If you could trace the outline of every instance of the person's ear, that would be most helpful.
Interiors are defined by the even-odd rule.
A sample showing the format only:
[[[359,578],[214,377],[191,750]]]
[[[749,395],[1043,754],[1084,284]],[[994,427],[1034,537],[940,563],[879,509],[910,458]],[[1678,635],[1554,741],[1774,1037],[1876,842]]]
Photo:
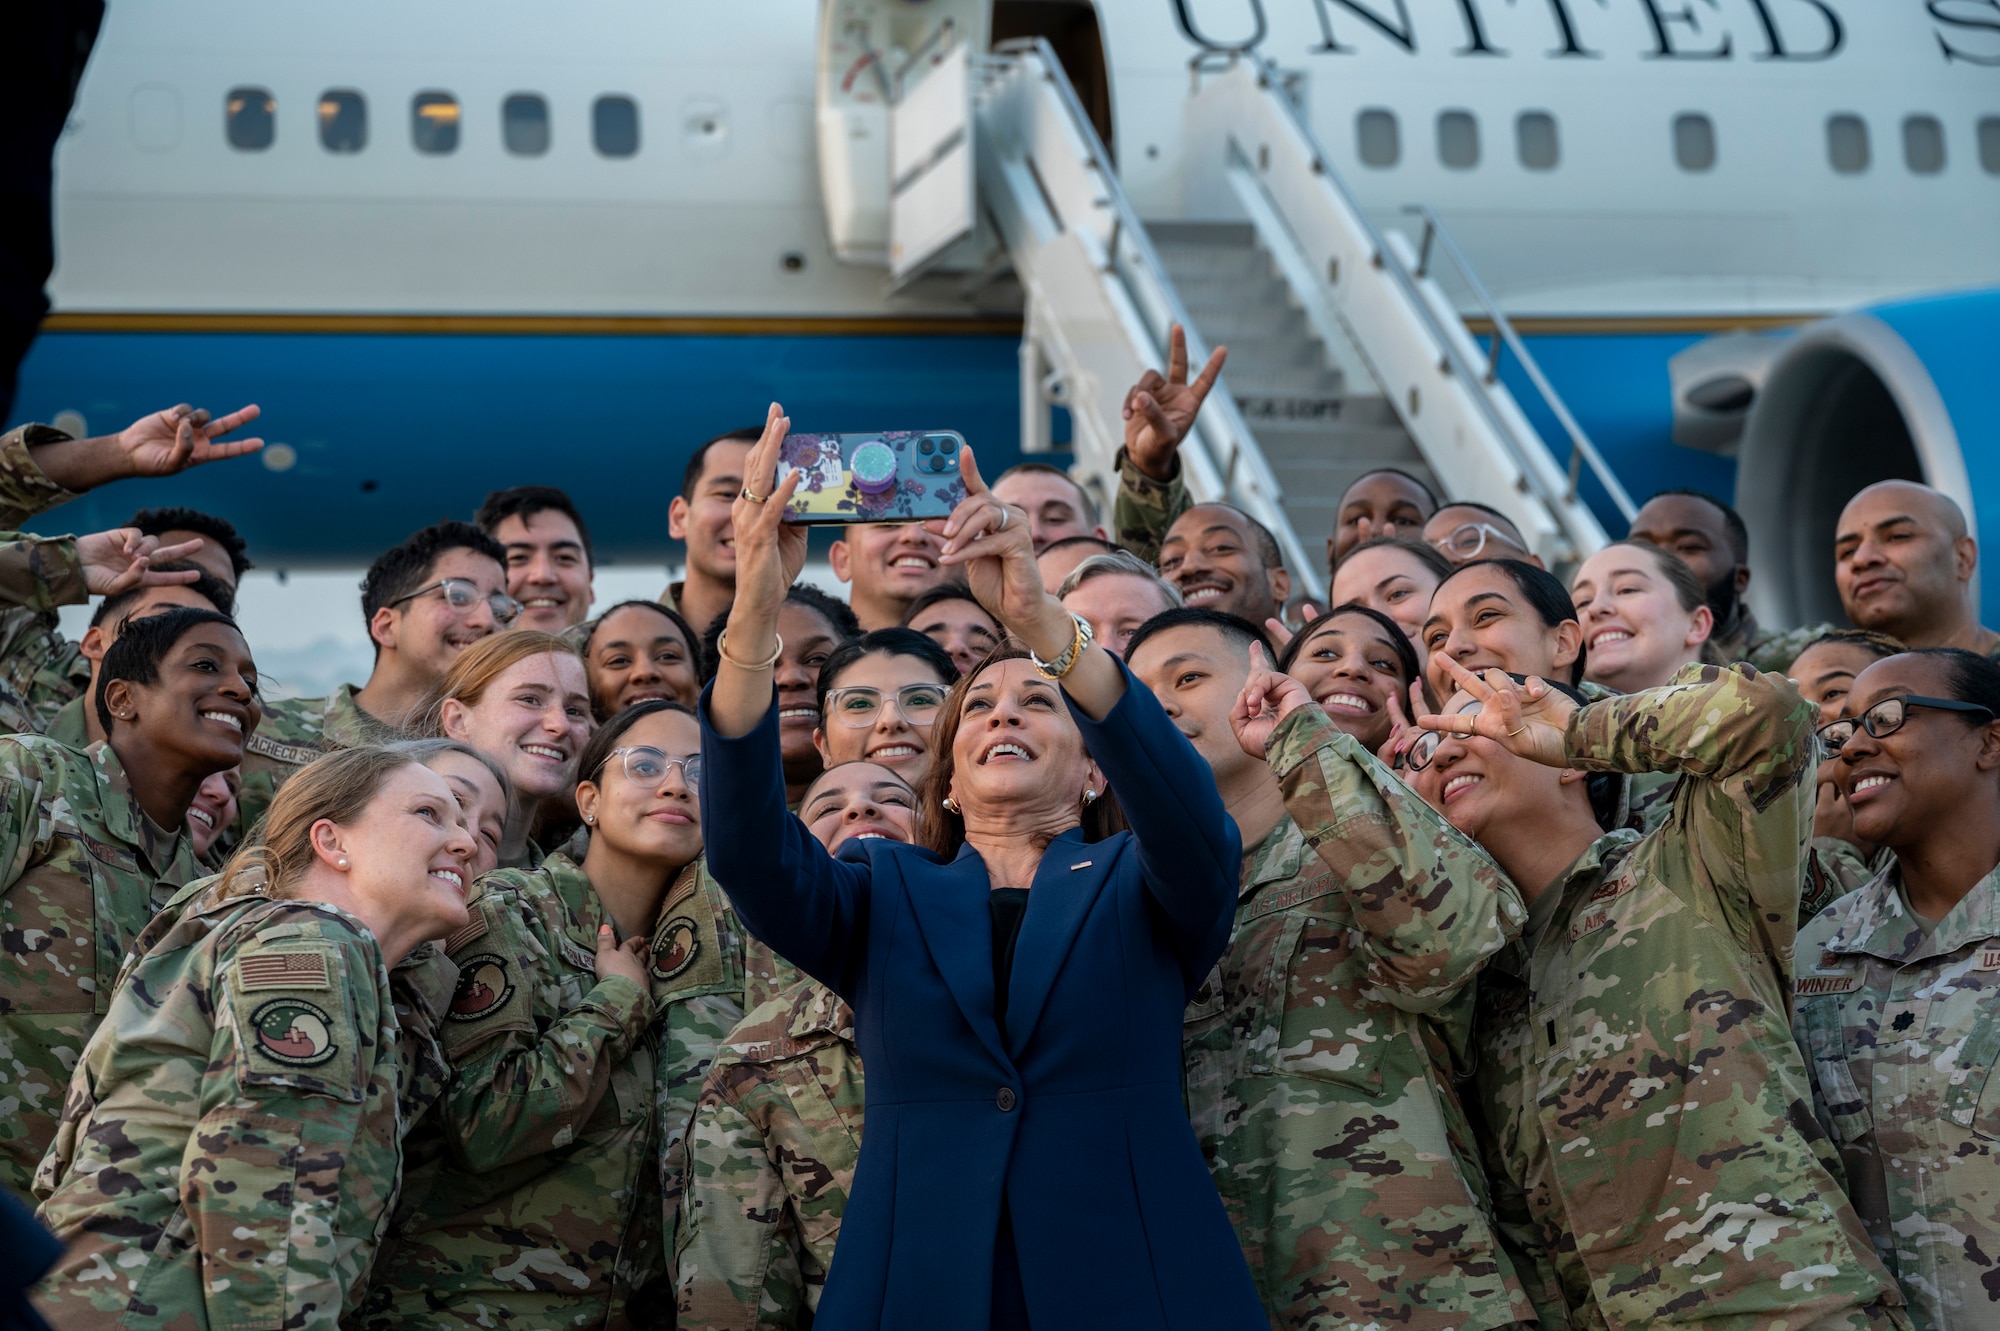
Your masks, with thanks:
[[[687,518],[691,507],[683,496],[675,496],[670,502],[668,514],[668,533],[671,539],[686,541],[687,532]]]
[[[385,606],[376,611],[369,624],[369,634],[374,643],[383,649],[392,650],[396,649],[400,622],[400,613],[396,608]]]
[[[1267,570],[1267,582],[1270,589],[1273,602],[1278,606],[1282,617],[1283,609],[1290,599],[1292,587],[1292,580],[1288,570],[1281,566]]]
[[[602,798],[602,791],[594,781],[583,781],[578,784],[575,791],[575,800],[579,814],[587,825],[595,825]]]
[[[1085,790],[1095,792],[1094,797],[1088,802],[1093,804],[1108,793],[1108,782],[1099,766],[1093,761],[1087,764],[1087,769]]]
[[[1523,555],[1520,561],[1547,572],[1547,566],[1540,555],[1531,552]]]
[[[104,692],[105,702],[114,719],[120,723],[128,723],[136,718],[138,713],[138,701],[134,684],[126,679],[114,679],[107,683]]]
[[[813,733],[813,742],[824,766],[832,766],[832,760],[829,750],[827,734],[823,726],[817,726]]]
[[[79,649],[81,655],[95,665],[101,664],[111,645],[110,636],[101,625],[95,625],[88,628],[80,642]]]
[[[1978,548],[1976,539],[1968,535],[1954,541],[1955,569],[1957,580],[1962,583],[1970,581],[1978,568]]]
[[[1714,617],[1712,609],[1704,604],[1696,608],[1692,615],[1689,629],[1685,637],[1684,645],[1692,647],[1705,642],[1711,637],[1714,626]]]
[[[1752,577],[1752,569],[1746,564],[1739,563],[1735,566],[1734,579],[1736,595],[1740,598],[1746,593]]]
[[[466,721],[471,709],[461,700],[456,698],[447,698],[442,701],[439,709],[440,727],[447,738],[465,742],[467,737]]]
[[[328,867],[344,872],[351,868],[351,861],[343,845],[344,835],[341,827],[330,819],[320,819],[313,823],[309,831],[309,842],[316,858]]]
[[[1580,654],[1583,642],[1583,630],[1576,620],[1563,620],[1556,628],[1556,644],[1551,664],[1558,669],[1573,665]]]
[[[1982,772],[1991,772],[2000,769],[2000,721],[1983,726],[1980,748],[1975,761],[1976,769]]]
[[[847,541],[843,538],[833,542],[828,551],[829,564],[836,578],[843,583],[852,583],[851,553]]]
[[[1586,781],[1590,773],[1577,769],[1563,768],[1557,772],[1559,785],[1566,786]]]

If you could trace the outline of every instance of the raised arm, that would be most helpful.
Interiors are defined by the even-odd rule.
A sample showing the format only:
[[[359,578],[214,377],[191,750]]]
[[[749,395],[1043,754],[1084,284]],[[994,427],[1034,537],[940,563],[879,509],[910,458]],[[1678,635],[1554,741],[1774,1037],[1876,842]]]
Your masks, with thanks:
[[[1115,459],[1119,485],[1113,508],[1114,538],[1120,546],[1149,562],[1155,562],[1166,531],[1189,503],[1178,450],[1218,378],[1228,352],[1219,346],[1196,378],[1190,383],[1185,331],[1176,324],[1171,329],[1167,372],[1148,370],[1128,392],[1123,405],[1125,442]]]

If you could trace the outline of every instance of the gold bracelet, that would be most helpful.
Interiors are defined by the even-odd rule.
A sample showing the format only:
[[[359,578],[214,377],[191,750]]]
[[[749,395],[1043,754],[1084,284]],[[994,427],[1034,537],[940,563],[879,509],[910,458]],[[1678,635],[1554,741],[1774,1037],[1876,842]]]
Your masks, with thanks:
[[[769,660],[761,663],[750,663],[737,660],[727,653],[727,629],[718,636],[717,651],[720,660],[741,670],[757,673],[774,669],[783,654],[783,639],[774,633],[775,650]]]
[[[1059,681],[1067,676],[1082,657],[1084,649],[1094,641],[1094,633],[1086,619],[1071,612],[1075,630],[1072,642],[1068,649],[1053,661],[1044,662],[1030,648],[1030,660],[1039,673],[1048,679]]]

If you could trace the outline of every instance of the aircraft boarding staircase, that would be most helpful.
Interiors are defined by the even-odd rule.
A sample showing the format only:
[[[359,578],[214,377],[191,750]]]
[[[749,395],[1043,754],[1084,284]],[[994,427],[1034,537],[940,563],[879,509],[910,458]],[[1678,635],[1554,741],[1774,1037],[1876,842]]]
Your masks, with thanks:
[[[1231,501],[1274,530],[1293,571],[1313,593],[1324,592],[1324,541],[1344,486],[1368,469],[1394,465],[1435,479],[1446,496],[1479,498],[1508,513],[1552,567],[1572,565],[1608,539],[1577,490],[1586,468],[1627,518],[1633,505],[1431,211],[1417,208],[1421,239],[1374,228],[1345,189],[1272,66],[1252,55],[1197,60],[1183,131],[1185,198],[1233,198],[1244,221],[1142,223],[1052,49],[1035,38],[979,55],[961,48],[922,74],[890,111],[889,267],[898,283],[1002,249],[967,281],[975,286],[1009,263],[1025,293],[1022,375],[1024,447],[1049,449],[1049,406],[1071,412],[1076,475],[1107,501],[1114,491],[1124,392],[1146,369],[1165,367],[1170,325],[1183,323],[1195,367],[1215,344],[1231,348],[1227,369],[1182,448],[1183,475],[1194,498]],[[1503,348],[1513,356],[1569,439],[1566,465],[1544,442],[1496,372]],[[1434,256],[1448,260],[1494,334],[1483,350],[1429,269]]]

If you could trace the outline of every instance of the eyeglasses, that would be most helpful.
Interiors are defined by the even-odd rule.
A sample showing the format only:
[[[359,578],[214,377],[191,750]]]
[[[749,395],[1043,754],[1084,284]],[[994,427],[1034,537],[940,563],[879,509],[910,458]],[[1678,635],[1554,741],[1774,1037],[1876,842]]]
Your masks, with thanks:
[[[393,600],[390,605],[398,605],[434,591],[441,591],[446,602],[453,610],[461,612],[469,609],[482,599],[482,595],[475,584],[467,580],[447,577]],[[521,604],[503,591],[483,595],[494,618],[503,627],[511,624],[522,610]]]
[[[1442,741],[1449,736],[1444,732],[1424,731],[1419,737],[1397,760],[1397,767],[1408,770],[1421,771],[1430,765]],[[1483,703],[1474,699],[1452,715],[1466,717],[1477,716],[1483,709]]]
[[[1489,539],[1520,552],[1525,549],[1515,537],[1487,523],[1468,523],[1454,529],[1444,537],[1432,543],[1435,548],[1449,557],[1466,560],[1477,558],[1484,550]]]
[[[1883,699],[1865,710],[1859,718],[1841,718],[1819,727],[1816,733],[1828,752],[1837,755],[1853,737],[1857,728],[1864,729],[1870,736],[1878,739],[1896,732],[1907,722],[1909,709],[1922,708],[1984,715],[1989,721],[1996,719],[1993,711],[1985,706],[1960,701],[1907,695]]]
[[[886,700],[883,691],[873,687],[858,686],[831,690],[827,697],[826,714],[846,726],[859,728],[875,724]],[[933,684],[910,684],[897,689],[892,694],[896,710],[910,725],[923,726],[932,724],[943,704],[947,693],[944,686]]]
[[[677,766],[681,769],[684,782],[691,789],[698,788],[702,765],[701,755],[696,754],[681,758],[674,758],[651,746],[629,746],[613,750],[598,768],[599,774],[615,758],[622,758],[623,774],[634,784],[647,789],[657,789],[664,781],[669,770]]]

